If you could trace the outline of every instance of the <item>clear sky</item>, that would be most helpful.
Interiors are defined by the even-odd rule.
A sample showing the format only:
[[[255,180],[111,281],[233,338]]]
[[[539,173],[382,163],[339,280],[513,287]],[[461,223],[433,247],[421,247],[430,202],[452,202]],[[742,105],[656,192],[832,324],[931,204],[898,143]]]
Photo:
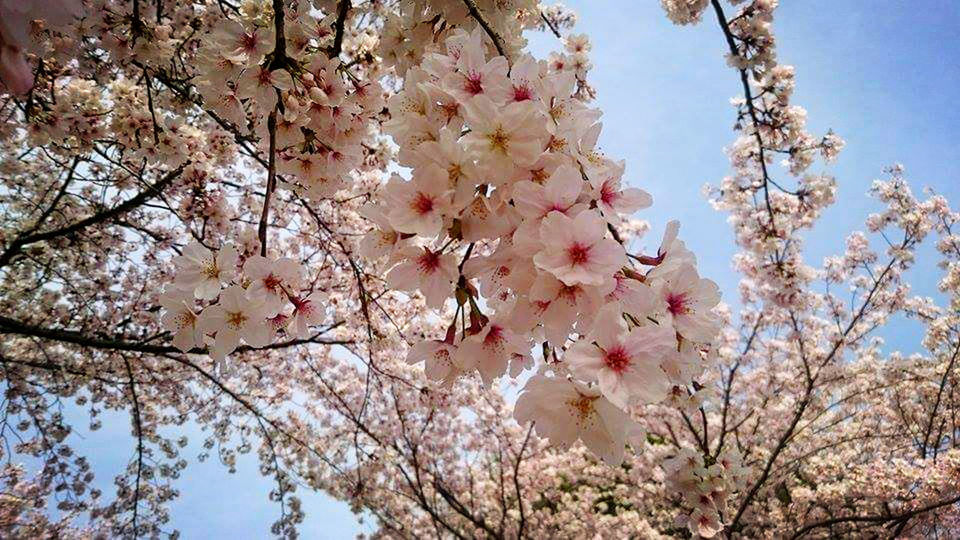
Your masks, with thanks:
[[[827,170],[839,180],[839,201],[808,237],[809,262],[818,265],[824,255],[842,251],[844,234],[861,227],[864,218],[878,207],[864,194],[886,165],[901,162],[917,194],[923,186],[932,187],[960,206],[960,109],[955,101],[960,87],[960,3],[950,0],[897,1],[807,0],[783,2],[776,14],[775,25],[780,61],[797,67],[797,85],[793,103],[806,107],[811,133],[821,134],[831,127],[848,142],[837,163]],[[599,92],[596,104],[604,113],[604,130],[599,144],[609,156],[626,158],[628,182],[652,193],[655,206],[641,215],[655,226],[645,245],[655,250],[665,221],[675,218],[681,220],[681,236],[699,257],[701,273],[718,281],[727,301],[736,302],[737,277],[729,267],[734,248],[725,216],[712,210],[700,193],[704,183],[716,183],[730,171],[723,148],[733,141],[734,110],[728,101],[740,90],[737,75],[723,60],[725,44],[711,12],[699,27],[676,27],[667,20],[656,1],[567,1],[580,16],[577,32],[586,32],[593,41],[591,82]],[[193,458],[178,485],[181,495],[171,508],[171,526],[180,530],[185,538],[257,538],[267,536],[278,509],[266,499],[271,483],[258,474],[255,459],[247,455],[232,476],[215,459],[199,465]],[[104,428],[76,443],[77,450],[87,450],[104,492],[112,492],[112,475],[127,464],[134,450],[128,414],[104,416]],[[302,531],[305,538],[349,538],[371,527],[358,522],[345,505],[320,495],[301,494],[308,515]],[[916,292],[934,295],[938,275],[928,248],[913,275]],[[916,351],[920,337],[915,326],[898,320],[887,334],[890,347]],[[553,36],[531,36],[533,51],[542,56],[558,46]],[[200,434],[193,431],[185,457],[189,459],[199,453]],[[76,427],[87,425],[80,417]]]

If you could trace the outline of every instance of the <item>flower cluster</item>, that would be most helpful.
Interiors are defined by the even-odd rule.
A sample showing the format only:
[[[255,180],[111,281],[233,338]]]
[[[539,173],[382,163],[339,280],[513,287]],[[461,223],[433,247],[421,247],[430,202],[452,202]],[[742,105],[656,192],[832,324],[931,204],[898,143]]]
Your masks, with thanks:
[[[374,521],[375,536],[464,537],[865,536],[945,537],[960,527],[958,472],[960,218],[939,195],[917,199],[896,167],[871,190],[884,207],[821,266],[804,260],[802,235],[836,198],[834,178],[810,172],[814,160],[832,161],[844,141],[806,133],[806,112],[793,104],[794,69],[778,62],[772,24],[773,0],[662,0],[669,19],[683,24],[712,19],[744,95],[735,100],[737,138],[729,148],[733,172],[708,194],[717,208],[730,214],[743,281],[737,310],[721,305],[716,284],[702,277],[674,222],[653,254],[632,246],[651,225],[630,216],[653,202],[625,173],[625,164],[602,154],[600,112],[590,107],[591,40],[572,31],[572,11],[527,0],[352,1],[342,0],[21,0],[0,0],[0,357],[4,387],[0,433],[1,537],[151,537],[169,534],[170,504],[189,485],[190,455],[238,470],[252,453],[278,512],[271,531],[292,538],[310,506],[296,497],[302,489],[328,493]],[[119,465],[110,494],[87,455],[99,447],[75,420],[86,413],[91,431],[130,436],[130,460]],[[939,299],[912,296],[907,279],[922,240],[932,238],[942,271]],[[921,352],[889,353],[874,331],[903,314],[924,328]],[[561,50],[541,60],[526,54],[525,30],[555,34]]]
[[[488,385],[511,369],[511,377],[532,363],[531,350],[536,342],[554,376],[531,379],[518,401],[518,419],[536,421],[537,431],[561,446],[581,437],[595,452],[616,463],[622,460],[623,437],[633,405],[662,401],[675,387],[689,386],[701,365],[701,353],[720,327],[711,310],[720,301],[716,284],[698,276],[693,255],[676,238],[677,226],[673,223],[657,256],[629,258],[617,229],[625,216],[652,204],[647,192],[623,186],[624,164],[604,156],[596,146],[601,129],[598,111],[586,107],[575,89],[579,71],[519,55],[511,65],[505,57],[487,54],[493,48],[479,26],[471,32],[456,31],[445,41],[445,50],[426,54],[422,66],[408,68],[403,91],[390,99],[391,121],[385,126],[398,144],[400,164],[412,169],[409,181],[395,173],[381,190],[380,199],[366,210],[379,226],[364,240],[369,254],[388,257],[395,265],[386,279],[396,289],[421,292],[430,306],[440,310],[449,299],[457,305],[444,339],[414,346],[409,360],[425,360],[427,376],[450,385],[460,375],[477,371]],[[566,41],[575,58],[590,47],[583,36],[573,36]],[[570,410],[551,410],[559,402]],[[596,428],[604,435],[589,435]]]
[[[242,262],[242,270],[238,272],[239,252],[232,244],[226,244],[216,254],[195,240],[185,247],[182,254],[172,260],[176,267],[175,282],[159,299],[164,310],[162,321],[164,327],[173,334],[173,344],[184,353],[211,343],[210,356],[221,361],[238,347],[241,340],[253,349],[268,346],[281,333],[294,338],[304,339],[310,336],[310,327],[323,321],[326,315],[324,293],[317,291],[304,291],[303,266],[295,260],[284,257],[273,259],[254,254]],[[198,311],[196,300],[210,301]]]
[[[691,509],[691,514],[682,516],[691,533],[706,538],[711,538],[723,529],[722,515],[729,515],[729,497],[735,491],[743,488],[746,478],[739,454],[734,450],[730,450],[716,458],[708,468],[704,461],[704,457],[700,452],[684,447],[674,456],[664,461],[662,467],[666,474],[665,480],[668,488],[680,494],[682,498],[682,505]]]
[[[307,2],[300,2],[296,10],[287,10],[282,17],[284,36],[278,40],[273,12],[255,3],[244,4],[241,18],[221,20],[213,27],[198,54],[202,76],[196,84],[205,104],[222,119],[231,122],[239,133],[255,135],[262,151],[276,154],[278,173],[289,176],[280,185],[315,202],[331,196],[350,185],[353,172],[363,164],[371,147],[371,126],[383,108],[383,89],[375,79],[360,80],[337,58],[335,36],[330,27],[331,17],[315,19]]]

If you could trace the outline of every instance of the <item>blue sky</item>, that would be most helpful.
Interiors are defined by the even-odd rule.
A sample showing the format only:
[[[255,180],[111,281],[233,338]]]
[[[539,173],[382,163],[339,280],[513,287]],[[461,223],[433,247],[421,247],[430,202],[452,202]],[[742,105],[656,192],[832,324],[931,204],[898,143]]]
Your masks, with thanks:
[[[917,193],[928,185],[960,205],[960,109],[956,104],[960,73],[956,57],[960,43],[960,4],[949,0],[914,2],[869,2],[858,0],[806,0],[783,3],[774,20],[781,62],[797,66],[797,86],[793,102],[807,108],[810,130],[817,135],[831,127],[848,142],[837,163],[825,169],[838,178],[840,199],[808,237],[809,263],[818,264],[824,255],[841,251],[845,233],[860,228],[864,218],[878,207],[864,193],[891,162],[903,163]],[[641,1],[567,1],[581,15],[577,30],[592,36],[594,68],[589,78],[598,91],[596,105],[604,111],[604,131],[599,144],[608,155],[627,159],[627,180],[654,195],[654,206],[642,215],[655,226],[645,245],[655,250],[665,221],[676,218],[682,221],[681,235],[699,256],[701,273],[718,281],[726,299],[735,302],[737,277],[729,267],[735,249],[724,215],[713,211],[699,192],[705,183],[716,183],[730,170],[723,148],[733,141],[734,110],[728,102],[740,89],[737,74],[723,63],[724,42],[711,13],[699,27],[675,27],[664,16],[657,1]],[[238,473],[231,475],[214,460],[202,464],[192,461],[178,485],[182,495],[172,507],[171,526],[180,530],[185,538],[263,538],[278,511],[266,500],[271,483],[258,475],[254,458],[239,461]],[[76,446],[89,454],[100,485],[109,492],[115,472],[125,466],[134,449],[128,414],[104,415],[104,428],[95,434],[83,434]],[[301,494],[308,515],[302,531],[306,538],[348,538],[371,527],[359,524],[346,506],[320,495]],[[934,296],[937,273],[928,248],[913,275],[916,292]],[[918,328],[899,320],[888,330],[890,347],[916,351],[919,340]],[[557,47],[555,38],[547,35],[531,37],[533,51],[540,56]],[[186,458],[199,454],[200,433],[192,432]],[[78,428],[87,424],[79,417]]]

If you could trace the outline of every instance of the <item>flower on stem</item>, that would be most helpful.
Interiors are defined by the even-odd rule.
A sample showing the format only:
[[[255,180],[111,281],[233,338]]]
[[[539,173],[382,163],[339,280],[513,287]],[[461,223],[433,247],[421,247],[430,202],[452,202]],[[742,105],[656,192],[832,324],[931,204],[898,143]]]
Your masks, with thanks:
[[[477,332],[469,336],[460,343],[455,359],[456,364],[466,369],[475,369],[479,372],[484,383],[488,386],[492,384],[494,380],[504,374],[515,355],[525,356],[529,354],[531,343],[512,331],[505,322],[495,318],[491,320]],[[471,298],[471,309],[476,309]]]
[[[559,212],[551,212],[543,221],[540,228],[541,239],[544,244],[543,249],[533,257],[536,266],[551,273],[568,285],[584,284],[589,285],[600,285],[611,280],[614,273],[627,263],[624,250],[615,240],[605,237],[607,231],[606,222],[595,212],[586,210],[581,212],[573,219]]]
[[[175,288],[168,288],[159,298],[159,302],[165,311],[161,318],[161,323],[165,329],[173,333],[173,345],[183,352],[187,352],[202,343],[202,335],[197,327],[197,315],[193,307],[195,301],[194,296],[190,291],[179,290]]]
[[[204,334],[215,334],[213,347],[210,354],[214,359],[221,360],[237,348],[241,339],[252,347],[262,347],[270,343],[274,336],[272,324],[267,320],[267,313],[263,303],[247,298],[245,290],[241,286],[234,285],[224,290],[218,303],[203,310],[198,319],[197,325]]]
[[[397,253],[401,261],[386,276],[387,283],[392,287],[400,290],[413,291],[418,290],[422,292],[429,307],[440,309],[453,290],[453,283],[458,276],[458,272],[456,259],[452,253],[443,253],[425,248],[420,248],[409,246]]]
[[[411,181],[405,181],[398,175],[393,175],[384,189],[387,198],[391,203],[387,208],[387,217],[391,225],[399,232],[417,234],[427,237],[436,236],[442,229],[444,216],[449,212],[451,191],[448,182],[448,173],[438,166],[432,164],[416,170]]]
[[[287,257],[276,259],[271,259],[258,255],[253,255],[244,262],[243,269],[244,276],[251,281],[245,292],[249,298],[263,303],[268,317],[272,317],[279,313],[285,304],[288,294],[294,294],[299,291],[301,284],[301,276],[302,266],[296,261]]]
[[[532,421],[538,435],[548,438],[551,445],[565,449],[579,439],[608,465],[619,465],[623,461],[628,432],[635,424],[626,413],[616,407],[596,390],[578,382],[558,377],[550,377],[538,374],[529,379],[517,400],[513,415],[522,425]]]
[[[700,343],[709,342],[715,338],[720,326],[720,318],[711,311],[720,302],[720,292],[716,283],[706,278],[700,278],[695,268],[690,264],[683,264],[671,272],[657,277],[651,284],[655,294],[661,301],[660,309],[665,318],[660,324],[672,324],[678,333],[686,339]]]
[[[287,333],[293,337],[303,339],[309,337],[310,332],[309,327],[320,323],[325,317],[325,312],[324,305],[327,301],[328,297],[325,293],[315,291],[303,298],[295,297],[291,297],[290,300],[294,306],[294,310],[286,328]]]
[[[636,327],[628,331],[619,303],[605,305],[597,317],[590,334],[573,345],[564,357],[572,373],[585,380],[598,382],[600,391],[616,406],[625,409],[636,403],[657,403],[665,398],[671,386],[666,373],[659,366],[664,357],[676,354],[676,339],[673,330],[653,325]]]
[[[173,258],[173,262],[176,268],[176,273],[174,282],[176,287],[186,290],[192,290],[196,298],[210,300],[215,299],[220,292],[221,284],[230,282],[236,275],[236,266],[239,256],[237,249],[231,244],[224,245],[216,255],[197,241],[193,241],[184,248],[183,254]]]

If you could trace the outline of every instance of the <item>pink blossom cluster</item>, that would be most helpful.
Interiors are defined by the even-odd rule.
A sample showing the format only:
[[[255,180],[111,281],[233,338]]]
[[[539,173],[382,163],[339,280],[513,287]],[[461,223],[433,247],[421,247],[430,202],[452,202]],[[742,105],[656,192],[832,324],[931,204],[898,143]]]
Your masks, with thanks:
[[[510,63],[504,56],[488,55],[486,36],[479,26],[470,33],[456,30],[445,42],[445,50],[426,54],[421,65],[408,68],[403,90],[390,99],[391,120],[384,126],[399,145],[399,163],[412,171],[410,180],[394,173],[366,213],[380,226],[365,238],[366,253],[396,263],[385,279],[395,289],[421,292],[429,306],[440,310],[449,299],[457,304],[444,338],[415,345],[409,357],[412,362],[425,361],[427,376],[450,386],[460,375],[478,372],[487,385],[509,372],[513,378],[533,364],[531,349],[541,349],[544,368],[554,373],[532,379],[518,401],[517,419],[536,422],[538,432],[564,447],[579,438],[612,463],[620,463],[631,406],[664,400],[674,387],[686,388],[702,367],[702,354],[720,326],[711,309],[720,301],[716,284],[698,276],[693,255],[676,238],[677,226],[673,223],[657,256],[631,258],[650,269],[643,271],[630,260],[617,230],[624,216],[652,204],[647,192],[621,185],[625,164],[604,156],[596,145],[601,129],[598,111],[588,108],[576,95],[575,80],[580,72],[521,55]],[[566,42],[576,56],[589,48],[583,37],[575,36]]]
[[[242,263],[242,271],[238,272],[239,252],[232,244],[225,244],[216,254],[195,240],[185,247],[182,254],[173,259],[176,269],[174,282],[159,299],[164,311],[162,325],[173,334],[172,343],[184,353],[211,343],[210,355],[220,362],[239,346],[241,339],[250,347],[261,348],[273,343],[280,333],[295,338],[307,338],[313,325],[319,324],[325,317],[325,296],[322,292],[310,291],[302,292],[305,286],[303,265],[292,259],[285,257],[273,259],[257,255],[248,256]],[[210,302],[197,312],[196,300]]]
[[[367,154],[371,123],[383,108],[383,89],[375,79],[359,80],[331,51],[335,38],[329,27],[330,19],[317,20],[310,16],[309,2],[300,2],[297,9],[284,12],[284,37],[282,43],[276,39],[274,18],[270,12],[253,8],[243,11],[239,19],[223,19],[214,26],[198,52],[199,68],[205,76],[197,82],[197,89],[210,110],[236,127],[239,133],[250,134],[260,141],[260,151],[275,154],[277,174],[288,175],[279,185],[315,201],[330,197],[352,182],[351,172],[361,166]]]
[[[631,246],[651,225],[630,216],[652,203],[648,194],[631,186],[623,163],[601,153],[599,112],[591,107],[591,40],[571,29],[576,17],[568,9],[524,0],[360,1],[339,0],[83,0],[83,17],[60,19],[63,2],[0,2],[0,39],[23,50],[3,49],[0,113],[0,367],[3,381],[0,451],[9,464],[0,471],[0,536],[66,538],[167,536],[174,503],[197,461],[212,461],[235,473],[254,460],[276,517],[270,532],[293,538],[310,509],[301,492],[320,491],[345,502],[383,537],[591,538],[596,537],[950,537],[960,526],[958,453],[960,396],[960,216],[937,193],[915,196],[897,165],[870,191],[881,207],[824,262],[812,262],[802,240],[839,194],[837,181],[813,164],[834,160],[844,141],[807,133],[805,111],[793,103],[795,71],[777,60],[773,1],[663,0],[668,17],[677,23],[712,22],[742,95],[734,100],[737,137],[729,149],[732,171],[707,196],[730,218],[742,280],[738,306],[725,306],[670,222],[655,253],[639,253]],[[86,456],[100,448],[99,429],[118,426],[128,434],[129,460],[117,468],[109,491]],[[925,332],[916,353],[893,352],[883,338],[904,315]],[[938,298],[919,297],[910,287],[911,269],[934,257],[942,270]],[[543,60],[527,55],[525,31],[555,34],[562,49]]]

